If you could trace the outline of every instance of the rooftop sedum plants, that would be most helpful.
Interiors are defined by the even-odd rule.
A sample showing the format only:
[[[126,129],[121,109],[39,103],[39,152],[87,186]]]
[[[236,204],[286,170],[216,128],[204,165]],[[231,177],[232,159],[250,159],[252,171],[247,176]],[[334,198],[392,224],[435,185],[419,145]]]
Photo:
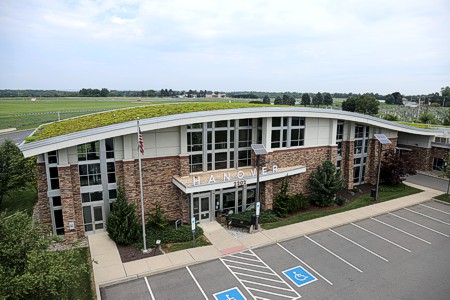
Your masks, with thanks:
[[[58,136],[95,128],[134,120],[138,117],[142,119],[178,114],[188,113],[201,111],[246,108],[271,105],[241,103],[216,103],[195,103],[173,104],[154,105],[116,110],[89,115],[69,119],[58,122],[51,123],[40,127],[32,136],[26,139],[27,143],[35,141],[47,139]]]

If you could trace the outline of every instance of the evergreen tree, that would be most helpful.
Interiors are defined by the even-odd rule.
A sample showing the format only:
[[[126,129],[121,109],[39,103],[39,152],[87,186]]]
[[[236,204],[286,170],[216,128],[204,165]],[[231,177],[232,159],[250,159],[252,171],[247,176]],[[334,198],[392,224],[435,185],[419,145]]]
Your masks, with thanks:
[[[334,204],[337,193],[343,189],[345,185],[345,181],[340,178],[340,171],[335,169],[337,168],[334,165],[331,161],[327,160],[317,167],[317,170],[312,172],[309,177],[306,185],[311,193],[311,198],[314,204],[321,206],[329,206]]]
[[[279,105],[284,104],[282,102],[282,98],[279,96],[277,96],[274,102],[275,105]]]
[[[328,106],[332,106],[333,104],[333,99],[329,93],[324,93],[323,101],[324,105]]]
[[[108,217],[106,222],[107,230],[109,237],[113,240],[118,244],[123,245],[129,245],[133,243],[137,240],[139,232],[139,228],[138,219],[136,213],[136,208],[134,204],[130,204],[127,202],[123,188],[119,186],[118,188],[117,199],[113,204],[113,208]]]
[[[263,103],[266,104],[270,104],[270,99],[268,95],[265,95],[263,98]]]
[[[301,102],[302,105],[306,106],[311,104],[311,99],[309,94],[307,93],[303,93],[302,97]]]
[[[288,177],[286,176],[283,180],[281,185],[280,192],[276,197],[273,209],[274,213],[278,216],[283,218],[287,216],[289,211],[289,197],[287,193],[288,189]]]

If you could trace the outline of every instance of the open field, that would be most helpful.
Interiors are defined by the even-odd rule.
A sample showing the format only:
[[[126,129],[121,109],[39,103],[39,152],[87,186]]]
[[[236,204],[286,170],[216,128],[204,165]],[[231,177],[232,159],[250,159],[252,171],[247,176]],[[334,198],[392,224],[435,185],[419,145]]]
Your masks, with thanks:
[[[230,98],[219,99],[215,98],[186,99],[168,98],[140,98],[136,97],[126,98],[122,98],[70,97],[65,98],[46,98],[38,99],[33,102],[28,98],[0,98],[0,129],[12,128],[23,129],[37,128],[40,124],[57,121],[58,119],[58,111],[60,119],[65,119],[73,117],[107,110],[167,103],[200,102],[228,102]],[[246,101],[238,101],[234,98],[232,102],[248,102]]]

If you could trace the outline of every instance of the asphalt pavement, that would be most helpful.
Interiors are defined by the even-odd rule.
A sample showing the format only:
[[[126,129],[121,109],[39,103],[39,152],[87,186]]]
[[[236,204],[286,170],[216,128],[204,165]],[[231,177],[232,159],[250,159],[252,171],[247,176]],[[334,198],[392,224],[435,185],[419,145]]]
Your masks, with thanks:
[[[448,179],[445,179],[426,175],[422,174],[418,174],[416,175],[407,177],[406,181],[412,183],[419,185],[428,187],[437,190],[445,192],[447,191],[448,181]]]
[[[167,272],[148,276],[124,283],[101,288],[102,299],[268,299],[363,299],[448,299],[450,288],[448,281],[450,274],[450,205],[435,201],[430,201],[359,221],[263,247],[242,251],[200,264],[193,265]]]
[[[13,140],[16,144],[20,144],[21,142],[25,140],[25,138],[29,136],[35,129],[28,129],[30,130],[26,130],[16,131],[8,133],[0,134],[0,144],[2,144],[5,139],[9,139]]]

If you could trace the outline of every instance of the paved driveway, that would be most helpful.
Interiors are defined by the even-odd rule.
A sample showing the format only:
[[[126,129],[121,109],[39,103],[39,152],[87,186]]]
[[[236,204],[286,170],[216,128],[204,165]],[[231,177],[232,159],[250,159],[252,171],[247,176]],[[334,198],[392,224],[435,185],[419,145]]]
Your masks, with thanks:
[[[2,144],[5,139],[9,139],[13,140],[16,144],[19,144],[35,130],[33,129],[29,130],[27,130],[17,131],[9,133],[6,133],[0,134],[0,144]]]
[[[449,299],[450,289],[448,282],[450,275],[450,206],[436,201],[430,201],[425,203],[321,232],[253,250],[248,250],[208,262],[147,277],[101,289],[102,299],[284,299],[389,299]]]

